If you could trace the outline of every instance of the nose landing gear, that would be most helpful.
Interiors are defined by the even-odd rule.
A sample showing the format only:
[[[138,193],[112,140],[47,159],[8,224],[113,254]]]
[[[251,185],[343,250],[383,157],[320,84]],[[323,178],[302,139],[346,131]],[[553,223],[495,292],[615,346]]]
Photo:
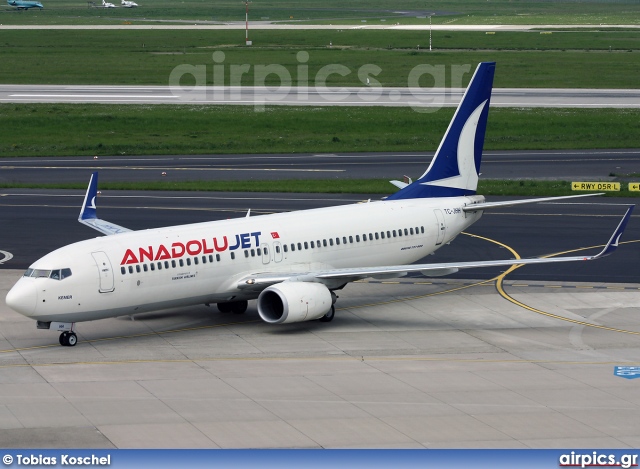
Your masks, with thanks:
[[[74,332],[70,331],[65,331],[61,333],[59,337],[59,341],[60,345],[65,346],[75,346],[77,343],[77,336]]]

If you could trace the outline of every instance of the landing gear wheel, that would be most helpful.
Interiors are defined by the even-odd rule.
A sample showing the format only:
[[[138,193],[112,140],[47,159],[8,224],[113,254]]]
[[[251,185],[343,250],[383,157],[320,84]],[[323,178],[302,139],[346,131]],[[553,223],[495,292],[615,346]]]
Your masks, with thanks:
[[[223,303],[217,303],[217,305],[216,305],[220,313],[227,313],[231,312],[232,308],[232,304],[227,302]]]
[[[74,332],[70,332],[67,337],[66,341],[66,345],[71,347],[76,345],[77,343],[77,336]]]
[[[332,321],[335,315],[335,307],[336,306],[332,305],[330,310],[322,317],[318,320],[321,322],[328,322]]]
[[[64,346],[68,346],[68,340],[69,332],[65,332],[62,332],[59,337],[59,341],[60,345]]]
[[[235,302],[231,303],[231,312],[235,314],[241,314],[245,313],[248,307],[248,301],[237,301],[239,302]]]

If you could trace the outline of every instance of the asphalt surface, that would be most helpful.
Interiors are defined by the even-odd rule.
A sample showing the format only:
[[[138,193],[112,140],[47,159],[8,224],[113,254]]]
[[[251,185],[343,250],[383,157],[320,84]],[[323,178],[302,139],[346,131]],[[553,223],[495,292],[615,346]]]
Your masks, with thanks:
[[[307,154],[262,154],[175,156],[102,156],[96,159],[92,157],[8,158],[0,159],[0,183],[15,182],[34,183],[67,182],[86,183],[91,172],[99,170],[101,181],[146,182],[150,181],[237,180],[328,179],[402,179],[405,174],[415,179],[422,174],[432,159],[433,152],[403,153]],[[485,179],[552,179],[576,181],[609,180],[612,175],[640,174],[640,149],[612,149],[608,150],[501,151],[485,151],[483,157],[481,177]]]
[[[633,200],[595,198],[566,204],[539,204],[488,211],[468,232],[488,239],[480,239],[462,235],[435,255],[426,258],[421,262],[437,262],[512,258],[513,254],[491,240],[511,246],[522,258],[605,244],[626,208]],[[375,200],[380,196],[298,194],[212,193],[105,191],[98,200],[99,217],[132,229],[141,229],[245,216],[249,208],[253,215],[354,203],[370,197]],[[94,231],[76,222],[84,191],[62,191],[10,189],[0,191],[0,251],[10,252],[13,258],[0,265],[4,269],[24,269],[41,256],[61,246],[98,235]],[[622,244],[618,252],[609,257],[595,262],[566,264],[559,266],[530,266],[518,269],[508,279],[597,282],[640,283],[640,275],[637,270],[640,254],[634,243],[640,239],[640,214],[633,217],[623,238],[624,242],[634,241],[630,245]],[[491,278],[502,271],[495,269],[475,269],[457,275],[452,278]],[[591,255],[595,250],[578,251]]]
[[[0,103],[89,103],[134,104],[226,104],[261,106],[267,105],[318,106],[394,106],[411,107],[415,109],[428,108],[457,107],[465,90],[461,88],[398,88],[367,86],[364,82],[362,87],[328,87],[322,82],[313,87],[279,86],[207,87],[149,86],[35,85],[0,85]],[[553,107],[596,108],[640,108],[640,90],[600,89],[546,89],[524,88],[493,88],[491,102],[491,107]]]

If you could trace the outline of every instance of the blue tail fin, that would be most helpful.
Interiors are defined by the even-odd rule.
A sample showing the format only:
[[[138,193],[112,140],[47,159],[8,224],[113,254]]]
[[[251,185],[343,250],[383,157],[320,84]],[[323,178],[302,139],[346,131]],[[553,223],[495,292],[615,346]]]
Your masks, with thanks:
[[[448,197],[471,195],[476,193],[492,88],[496,62],[484,62],[479,64],[455,113],[430,165],[424,174],[412,184],[389,196],[387,200],[415,198]]]

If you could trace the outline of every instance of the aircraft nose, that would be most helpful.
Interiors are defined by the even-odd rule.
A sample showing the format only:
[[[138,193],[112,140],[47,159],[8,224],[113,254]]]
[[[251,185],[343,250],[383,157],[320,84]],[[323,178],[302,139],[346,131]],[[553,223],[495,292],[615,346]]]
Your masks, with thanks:
[[[6,304],[12,309],[26,316],[30,316],[34,314],[37,302],[37,297],[35,285],[31,282],[25,282],[21,278],[8,293],[6,297]]]

